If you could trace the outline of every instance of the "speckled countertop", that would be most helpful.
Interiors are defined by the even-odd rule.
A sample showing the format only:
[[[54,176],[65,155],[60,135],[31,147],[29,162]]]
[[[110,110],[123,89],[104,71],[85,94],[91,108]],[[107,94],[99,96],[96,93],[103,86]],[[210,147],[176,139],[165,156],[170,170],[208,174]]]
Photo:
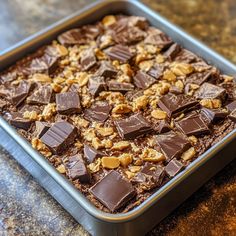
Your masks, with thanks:
[[[78,223],[67,213],[61,207],[53,198],[49,196],[25,170],[17,164],[10,155],[0,148],[0,236],[43,235],[49,236],[70,235],[88,235]],[[236,159],[200,189],[150,232],[149,236],[154,235],[179,236],[204,235],[236,235]],[[236,64],[236,0],[226,0],[222,1],[212,0],[142,0],[147,4],[171,20],[221,53]],[[0,51],[8,47],[27,36],[41,29],[45,26],[67,15],[93,1],[89,0],[31,0],[0,0]]]

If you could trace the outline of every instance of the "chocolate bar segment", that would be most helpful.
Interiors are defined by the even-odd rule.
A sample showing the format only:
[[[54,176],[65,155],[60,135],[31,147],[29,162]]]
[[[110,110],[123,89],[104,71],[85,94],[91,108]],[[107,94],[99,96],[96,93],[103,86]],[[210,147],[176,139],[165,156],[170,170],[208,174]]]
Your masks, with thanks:
[[[80,63],[81,61],[82,70],[85,71],[89,70],[90,69],[97,64],[96,56],[95,55],[93,49],[88,49],[90,50],[86,50],[81,58],[81,59]]]
[[[172,159],[174,160],[171,160],[165,168],[165,170],[167,174],[170,178],[173,178],[175,176],[184,169],[184,165],[179,161],[176,159]]]
[[[107,103],[102,103],[104,104],[99,104],[95,105],[92,107],[88,109],[84,110],[84,117],[88,120],[92,121],[105,122],[108,118],[111,110],[111,106]]]
[[[26,131],[30,129],[33,123],[33,121],[29,120],[24,118],[22,113],[18,112],[11,112],[13,113],[9,114],[8,119],[10,124],[17,128],[21,129],[26,130]]]
[[[36,89],[35,89],[34,93],[27,98],[27,103],[29,104],[46,105],[51,102],[53,93],[52,88],[50,85],[43,85]]]
[[[114,66],[113,67],[111,63],[107,61],[103,61],[100,66],[97,72],[95,73],[99,76],[105,77],[105,78],[109,77],[110,78],[116,76],[118,72],[117,71]]]
[[[210,83],[204,82],[196,93],[197,98],[202,99],[215,99],[220,98],[218,99],[224,98],[226,94],[226,90],[223,88]]]
[[[97,158],[105,156],[105,154],[103,152],[99,151],[94,148],[90,146],[85,144],[84,147],[83,152],[84,150],[84,155],[86,159],[89,162],[87,163],[91,163],[95,161],[96,158],[97,160]]]
[[[194,135],[196,136],[206,134],[210,132],[210,131],[207,125],[202,118],[201,115],[194,115],[187,117],[182,119],[182,120],[175,122],[177,128],[182,132],[187,135]]]
[[[208,119],[209,123],[213,123],[223,119],[227,117],[226,116],[229,114],[226,110],[220,109],[214,109],[202,108],[201,111],[202,114]]]
[[[107,83],[109,92],[110,91],[114,91],[123,93],[134,90],[134,85],[130,83],[125,83],[114,81],[108,81]]]
[[[154,83],[157,81],[155,79],[144,72],[142,71],[138,71],[134,78],[134,82],[135,86],[141,89],[145,89],[149,87]]]
[[[234,110],[229,114],[229,118],[234,122],[236,122],[236,109]]]
[[[16,105],[17,106],[19,106],[27,97],[30,91],[32,85],[30,85],[32,84],[26,81],[21,81],[19,85],[13,89],[13,92],[11,96],[12,103]]]
[[[79,96],[77,92],[68,92],[64,93],[56,94],[56,99],[57,109],[58,113],[63,114],[70,114],[82,112],[81,111],[80,99]]]
[[[236,100],[232,102],[227,105],[226,106],[227,110],[230,112],[234,111],[236,108]]]
[[[193,98],[182,94],[178,95],[172,94],[169,94],[162,96],[159,101],[158,104],[159,107],[166,112],[169,117],[177,115],[181,112],[184,112],[190,109],[196,107],[194,106],[198,105],[198,101],[194,100]]]
[[[91,178],[90,174],[82,157],[81,154],[76,154],[76,155],[68,157],[68,164],[67,162],[68,173],[71,179],[73,180],[80,179],[78,180],[82,183],[89,183],[91,179]]]
[[[119,120],[115,121],[115,124],[119,134],[122,139],[133,139],[138,137],[152,132],[153,130],[150,123],[140,114],[139,113],[122,120]]]
[[[91,193],[103,204],[112,212],[116,211],[117,210],[125,204],[136,195],[136,192],[132,184],[125,179],[116,171],[110,171],[109,173],[93,186],[90,190]]]
[[[50,127],[50,125],[46,122],[36,121],[35,123],[36,129],[35,127],[35,132],[37,137],[40,138],[47,132]]]
[[[184,152],[189,148],[191,147],[191,145],[187,138],[186,138],[182,135],[179,133],[175,133],[174,131],[170,131],[170,132],[163,134],[158,135],[156,136],[157,142],[165,155],[168,161],[172,160],[174,158],[178,158]]]
[[[106,51],[106,53],[111,60],[117,60],[121,63],[126,63],[130,61],[134,56],[134,54],[130,52],[130,51],[129,47],[121,45],[117,45],[113,47],[112,47]]]
[[[45,144],[51,149],[54,154],[60,154],[64,151],[74,142],[76,137],[77,137],[78,133],[77,129],[72,125],[69,123],[65,121],[61,121],[54,124],[53,124],[51,128],[41,137],[41,141]]]
[[[99,93],[106,90],[107,88],[107,86],[105,82],[104,77],[99,76],[95,76],[91,78],[90,77],[89,82],[88,89],[91,94],[95,97],[99,95]]]

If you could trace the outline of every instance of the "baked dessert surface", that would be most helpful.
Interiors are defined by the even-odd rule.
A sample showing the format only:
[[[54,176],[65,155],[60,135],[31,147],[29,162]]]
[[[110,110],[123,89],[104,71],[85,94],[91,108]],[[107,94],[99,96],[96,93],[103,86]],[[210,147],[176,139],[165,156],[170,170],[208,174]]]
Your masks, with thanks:
[[[59,172],[69,178],[78,189],[100,209],[107,212],[126,212],[138,205],[169,180],[176,175],[201,154],[235,128],[236,112],[236,95],[234,78],[228,75],[224,75],[216,68],[207,64],[204,60],[172,41],[169,37],[159,30],[150,26],[145,18],[133,16],[106,16],[101,22],[65,32],[49,45],[44,46],[34,54],[26,57],[0,75],[0,102],[1,114],[40,152],[52,163]]]

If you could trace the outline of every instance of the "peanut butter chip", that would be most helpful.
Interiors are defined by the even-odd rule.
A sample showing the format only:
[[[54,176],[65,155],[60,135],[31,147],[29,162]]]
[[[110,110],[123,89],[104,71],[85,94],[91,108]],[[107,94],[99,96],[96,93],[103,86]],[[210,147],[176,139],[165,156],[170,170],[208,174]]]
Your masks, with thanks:
[[[52,81],[52,80],[49,76],[45,74],[36,73],[32,76],[32,80],[36,82],[45,83],[51,83]]]
[[[99,171],[100,169],[101,162],[101,158],[97,158],[99,159],[95,160],[95,162],[89,164],[88,167],[90,171],[90,172],[95,173]]]
[[[212,109],[216,109],[221,107],[222,103],[221,105],[221,100],[217,99],[202,99],[200,102],[200,104],[204,107]]]
[[[113,147],[110,149],[114,151],[114,150],[119,151],[121,151],[129,147],[130,145],[131,144],[127,141],[119,141],[121,142],[114,143]]]
[[[187,75],[193,72],[194,69],[190,64],[177,62],[173,62],[170,66],[171,70],[174,74],[178,76],[182,76]]]
[[[132,154],[126,153],[123,154],[119,156],[120,163],[122,167],[126,167],[130,164],[131,164],[133,159]]]
[[[157,151],[154,149],[149,148],[145,148],[142,154],[141,153],[141,157],[144,161],[157,162],[163,161],[165,160],[165,156],[161,153]]]
[[[115,16],[111,15],[107,15],[109,16],[105,16],[102,20],[102,24],[107,27],[115,23],[116,21],[116,20]]]
[[[162,109],[156,109],[151,112],[151,116],[156,119],[166,119],[167,115],[167,113],[166,112],[161,110]]]
[[[128,113],[132,111],[132,107],[126,104],[120,104],[116,106],[115,106],[112,111],[112,113],[121,114],[123,114]]]
[[[60,165],[56,168],[59,173],[64,174],[66,173],[66,170],[64,165],[62,164]]]
[[[24,118],[27,119],[34,121],[38,120],[38,115],[36,111],[25,111],[23,115]]]
[[[104,137],[112,135],[114,132],[113,128],[111,127],[99,127],[98,129],[97,127],[97,132]]]
[[[119,167],[120,163],[120,161],[117,157],[111,156],[109,157],[102,157],[101,162],[103,167],[106,168],[110,169],[114,169],[118,167]]]
[[[163,75],[163,79],[164,79],[171,82],[175,82],[176,80],[176,75],[170,70],[166,70]]]
[[[195,147],[191,147],[191,148],[184,152],[181,157],[184,161],[190,160],[191,159],[195,156],[196,152],[194,148]]]

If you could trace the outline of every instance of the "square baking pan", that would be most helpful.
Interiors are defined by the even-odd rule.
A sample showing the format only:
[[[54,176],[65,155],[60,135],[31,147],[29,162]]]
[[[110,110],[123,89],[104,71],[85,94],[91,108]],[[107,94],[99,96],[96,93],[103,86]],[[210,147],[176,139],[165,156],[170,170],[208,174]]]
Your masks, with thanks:
[[[98,209],[64,177],[56,171],[56,170],[45,158],[32,148],[31,144],[19,135],[16,130],[9,125],[1,116],[0,119],[0,145],[12,153],[14,157],[24,168],[28,170],[43,187],[92,235],[103,236],[120,235],[124,236],[129,235],[143,235],[150,230],[180,204],[215,174],[235,158],[236,154],[236,128],[219,142],[190,164],[187,168],[158,190],[149,198],[137,207],[127,213],[112,214],[103,212]],[[52,41],[58,35],[66,30],[86,24],[94,22],[109,14],[121,14],[143,16],[147,18],[151,25],[155,26],[163,31],[179,44],[200,56],[209,63],[219,68],[223,74],[236,74],[236,67],[231,63],[165,19],[138,1],[126,0],[110,0],[108,1],[100,1],[83,9],[19,43],[13,47],[5,51],[0,53],[0,71],[13,64],[19,59],[39,48],[39,47]]]

